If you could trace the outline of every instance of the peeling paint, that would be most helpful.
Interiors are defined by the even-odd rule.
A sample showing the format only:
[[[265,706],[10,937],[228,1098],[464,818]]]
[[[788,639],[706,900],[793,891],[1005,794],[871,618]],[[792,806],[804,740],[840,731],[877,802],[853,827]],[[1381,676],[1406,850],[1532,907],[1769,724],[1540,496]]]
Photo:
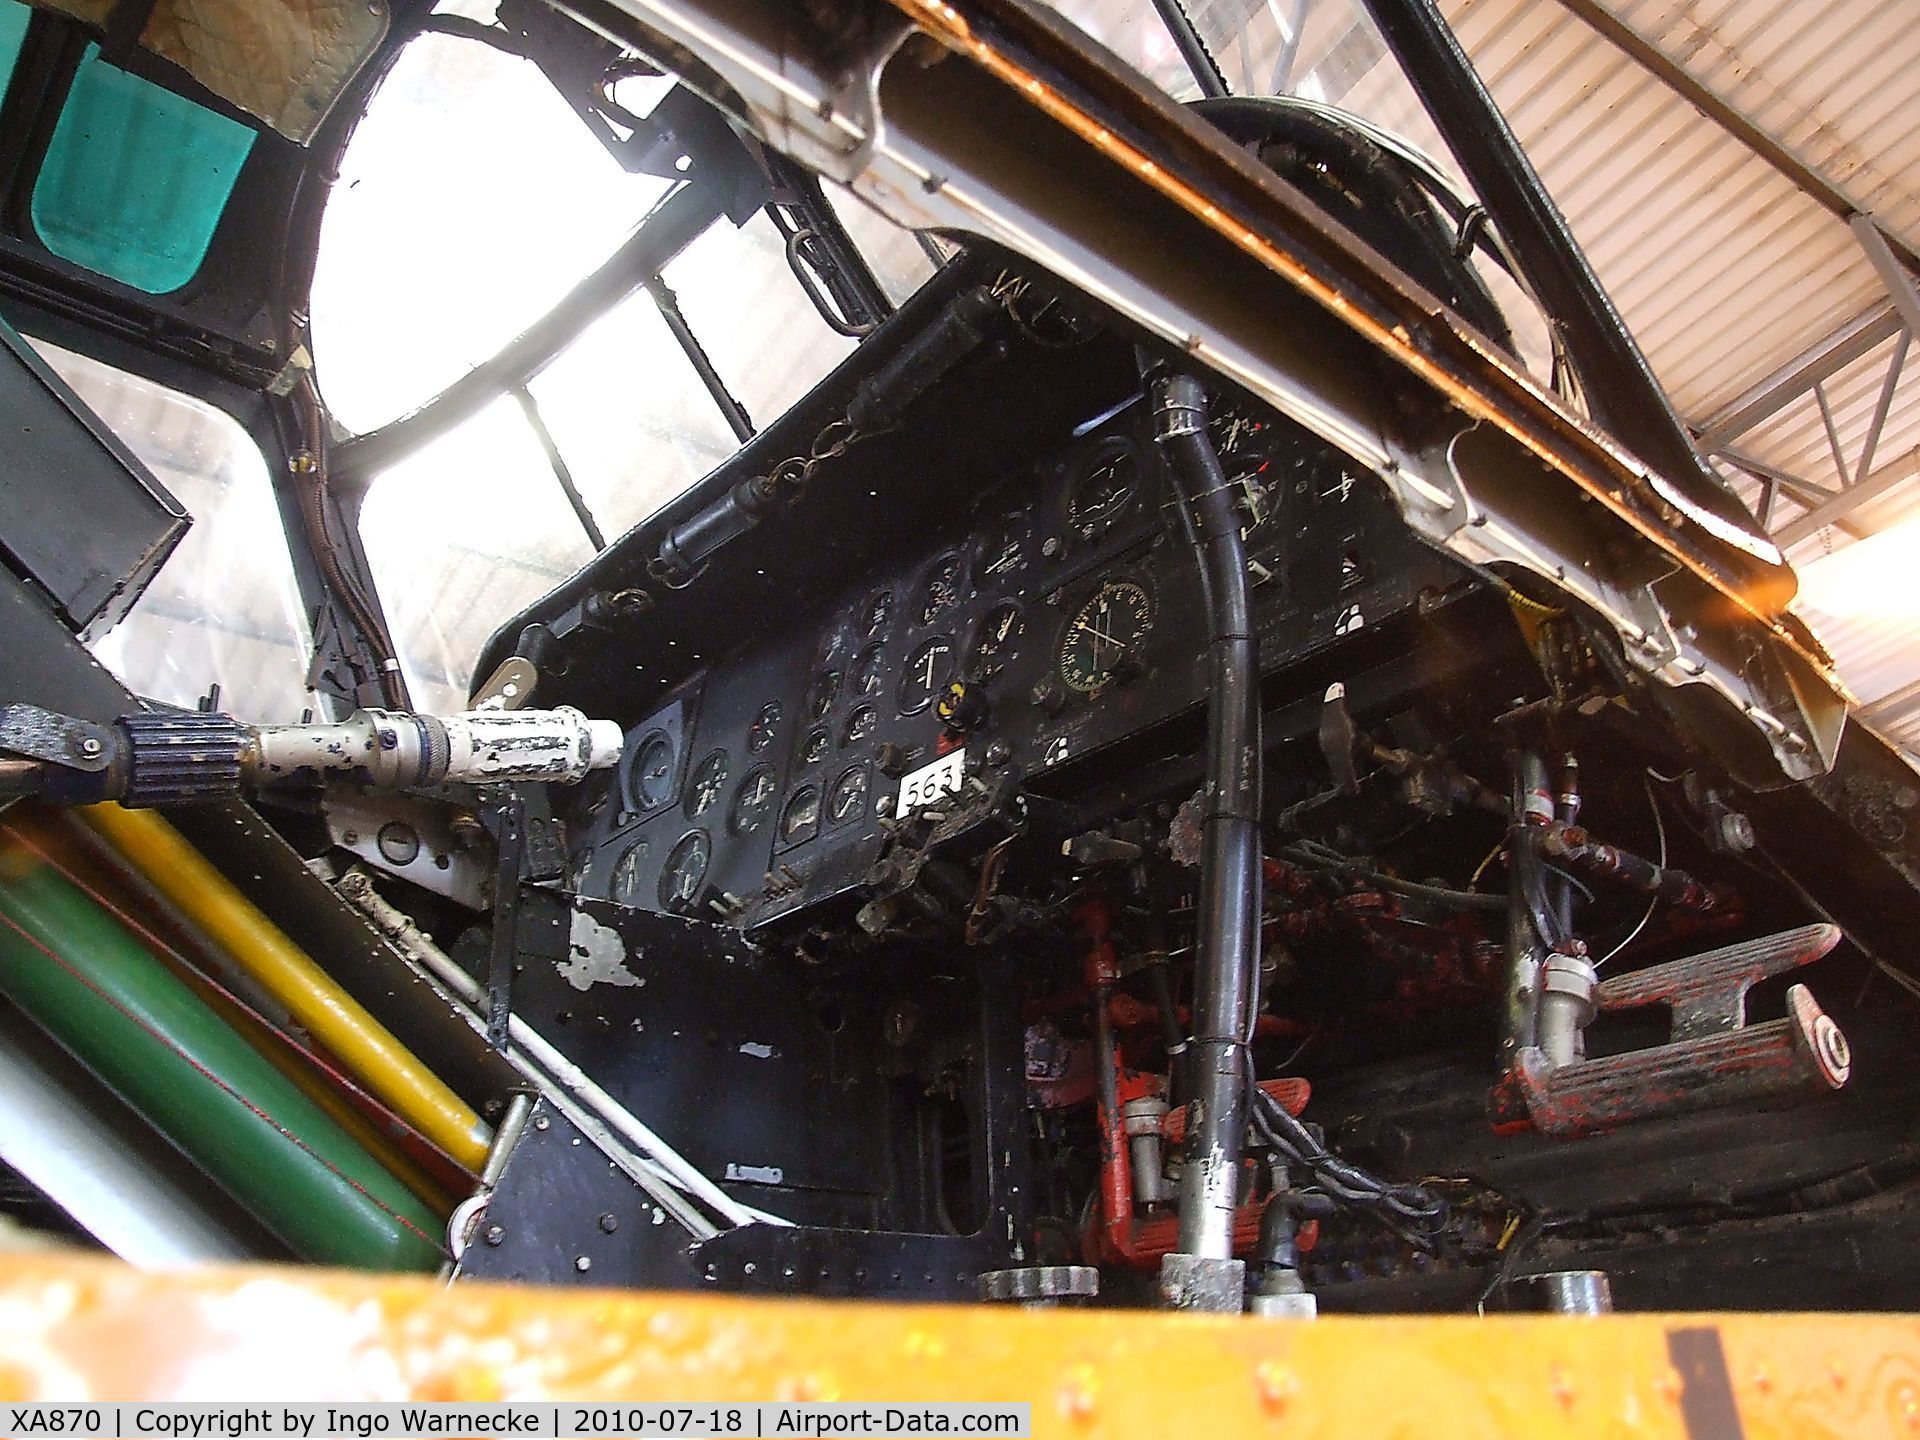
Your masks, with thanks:
[[[617,932],[601,924],[584,911],[576,909],[572,914],[569,957],[556,965],[557,972],[574,988],[584,992],[597,983],[624,987],[640,987],[646,982],[627,968],[627,952]]]

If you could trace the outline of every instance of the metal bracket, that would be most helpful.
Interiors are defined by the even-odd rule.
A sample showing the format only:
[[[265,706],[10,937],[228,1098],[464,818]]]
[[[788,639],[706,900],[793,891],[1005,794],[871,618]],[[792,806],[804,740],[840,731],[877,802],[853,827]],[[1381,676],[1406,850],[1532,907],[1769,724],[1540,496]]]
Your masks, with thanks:
[[[115,748],[112,735],[105,728],[77,718],[25,704],[0,705],[0,751],[88,773],[104,772],[111,762]]]
[[[517,710],[524,707],[531,699],[539,679],[539,672],[532,662],[515,654],[503,661],[475,694],[470,708],[477,710]]]
[[[481,810],[482,822],[495,843],[493,927],[490,938],[487,978],[487,1042],[498,1050],[506,1048],[511,1008],[511,988],[518,946],[519,889],[526,850],[526,805],[517,787],[509,787],[493,795]]]

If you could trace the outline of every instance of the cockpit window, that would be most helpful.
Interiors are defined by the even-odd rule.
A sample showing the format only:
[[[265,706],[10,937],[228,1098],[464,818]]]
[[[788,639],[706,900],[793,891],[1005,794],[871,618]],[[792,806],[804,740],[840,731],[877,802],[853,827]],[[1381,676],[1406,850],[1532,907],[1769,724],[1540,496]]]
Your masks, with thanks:
[[[26,34],[30,11],[20,0],[0,0],[0,98],[4,98]]]
[[[407,45],[358,123],[327,205],[312,298],[312,324],[318,380],[335,419],[355,433],[373,429],[417,407],[491,356],[540,317],[613,252],[673,187],[674,181],[624,171],[533,64],[472,39],[428,32]]]
[[[462,425],[386,470],[367,497],[361,516],[361,535],[415,706],[442,713],[464,709],[474,660],[494,626],[550,589],[590,558],[594,550],[517,404],[503,397]]]
[[[253,130],[103,61],[97,46],[88,47],[70,88],[33,189],[31,215],[41,241],[56,255],[146,292],[163,295],[180,289],[196,277],[256,136]]]
[[[374,473],[361,512],[360,531],[416,704],[463,704],[474,658],[495,626],[707,474],[804,394],[855,346],[858,328],[822,317],[788,255],[806,236],[761,210],[741,225],[720,217],[651,275],[635,269],[631,292],[532,374],[501,375],[487,409]],[[628,174],[532,64],[465,34],[427,33],[407,46],[354,134],[326,214],[312,309],[316,371],[330,410],[348,430],[365,435],[421,407],[533,326],[635,234],[691,198],[700,182]],[[843,192],[827,198],[894,304],[934,273],[920,242]],[[669,81],[637,75],[621,81],[620,102],[644,114],[672,87]]]
[[[1054,9],[1174,98],[1184,100],[1196,99],[1201,92],[1154,6],[1142,0],[1053,0]]]
[[[536,411],[529,419],[545,425],[603,539],[612,540],[661,508],[730,455],[739,444],[719,408],[690,365],[668,327],[656,295],[643,290],[611,309],[527,386]]]
[[[1461,197],[1457,210],[1472,206],[1471,188],[1361,0],[1184,0],[1184,9],[1230,95],[1282,98],[1358,128],[1376,143],[1399,152],[1424,175],[1423,186],[1439,185]],[[1050,0],[1053,8],[1178,101],[1197,101],[1203,92],[1157,8],[1150,0]],[[1523,361],[1536,377],[1556,387],[1565,374],[1540,308],[1483,249],[1472,250],[1470,262],[1501,308]]]
[[[723,220],[664,270],[664,278],[677,294],[683,312],[729,386],[760,428],[784,411],[853,348],[854,338],[830,330],[801,290],[785,258],[784,241],[763,213],[738,230]]]

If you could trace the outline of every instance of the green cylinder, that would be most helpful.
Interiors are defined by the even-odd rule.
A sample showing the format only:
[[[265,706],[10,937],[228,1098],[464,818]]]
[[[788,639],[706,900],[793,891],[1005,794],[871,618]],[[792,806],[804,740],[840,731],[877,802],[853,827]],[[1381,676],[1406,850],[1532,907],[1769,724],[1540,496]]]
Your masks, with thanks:
[[[18,847],[0,848],[0,991],[291,1248],[308,1261],[374,1270],[430,1270],[440,1263],[439,1224],[427,1209],[115,920],[38,856]]]

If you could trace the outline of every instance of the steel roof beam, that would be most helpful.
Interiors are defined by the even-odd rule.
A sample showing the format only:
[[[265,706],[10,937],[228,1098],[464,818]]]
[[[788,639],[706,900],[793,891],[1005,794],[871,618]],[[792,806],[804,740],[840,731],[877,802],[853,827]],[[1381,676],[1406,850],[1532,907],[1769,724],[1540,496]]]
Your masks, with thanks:
[[[1774,532],[1775,541],[1785,550],[1830,525],[1834,525],[1894,488],[1912,479],[1920,470],[1920,447],[1916,447],[1831,498],[1799,518]]]
[[[1698,423],[1695,430],[1699,445],[1708,452],[1724,451],[1727,443],[1747,433],[1810,391],[1813,386],[1866,356],[1906,328],[1891,302],[1856,316]]]
[[[1692,74],[1657,43],[1627,23],[1600,0],[1556,0],[1563,7],[1667,85],[1809,197],[1849,224],[1869,210],[1794,152],[1788,146]],[[1907,267],[1920,271],[1920,255],[1896,237],[1886,237],[1889,246]]]
[[[1848,218],[1848,224],[1878,274],[1905,326],[1911,334],[1920,334],[1920,292],[1908,267],[1914,263],[1909,253],[1904,262],[1895,252],[1893,243],[1882,228],[1867,214],[1856,213]]]

